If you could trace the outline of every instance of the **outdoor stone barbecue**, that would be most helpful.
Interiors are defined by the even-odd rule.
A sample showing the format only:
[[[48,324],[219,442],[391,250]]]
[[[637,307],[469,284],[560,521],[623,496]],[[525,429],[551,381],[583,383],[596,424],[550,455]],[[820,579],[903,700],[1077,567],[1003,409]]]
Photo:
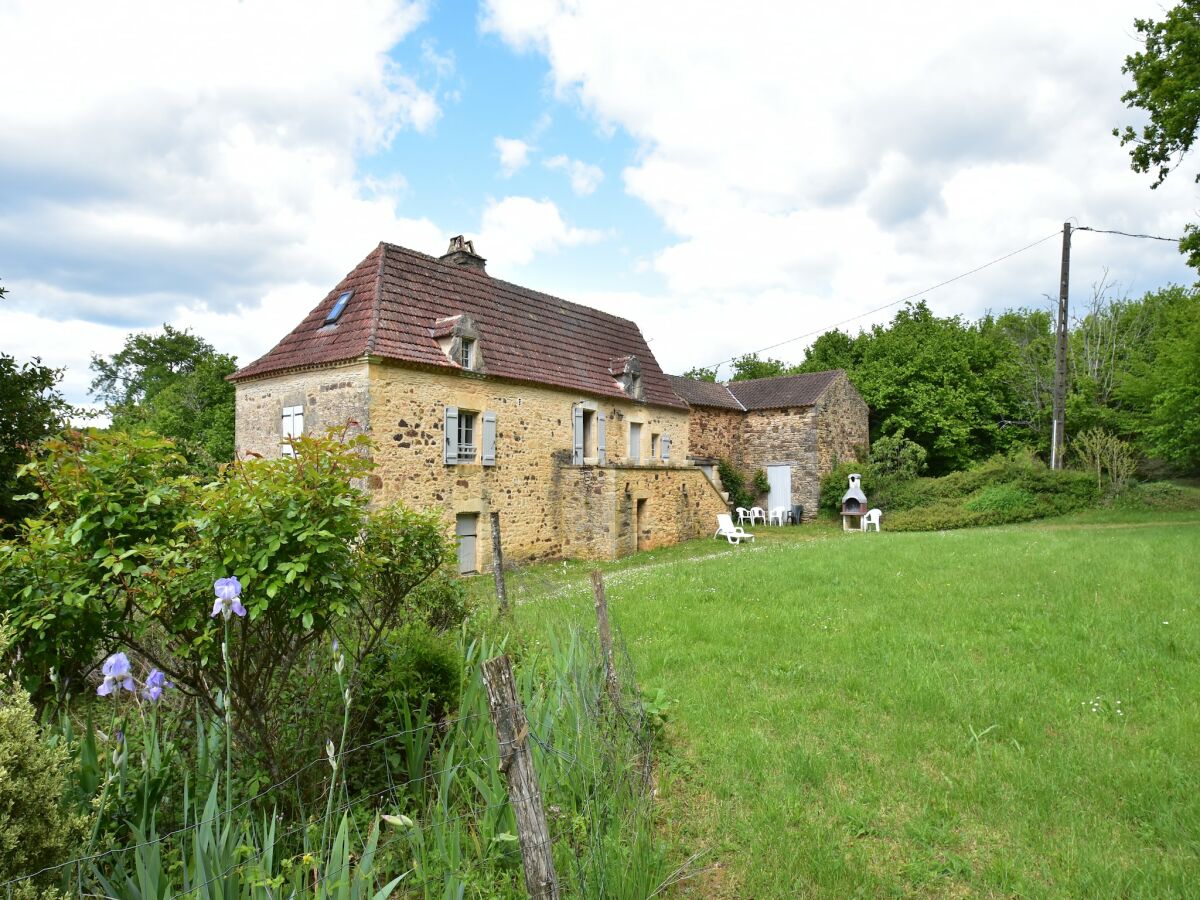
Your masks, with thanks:
[[[849,486],[841,499],[841,512],[844,531],[862,531],[862,517],[868,510],[867,499],[861,487],[861,475],[856,473],[848,475]]]

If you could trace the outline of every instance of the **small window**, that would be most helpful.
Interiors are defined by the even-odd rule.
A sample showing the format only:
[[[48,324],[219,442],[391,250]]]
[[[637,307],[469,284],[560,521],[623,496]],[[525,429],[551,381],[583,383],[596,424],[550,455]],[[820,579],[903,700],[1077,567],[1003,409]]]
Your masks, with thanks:
[[[352,296],[353,292],[352,289],[341,293],[337,298],[333,306],[327,315],[324,321],[325,325],[333,324],[338,320]]]
[[[304,431],[304,406],[290,406],[282,408],[281,423],[281,436],[283,440],[281,452],[284,457],[295,457],[294,449],[290,441],[301,436]]]
[[[652,432],[650,442],[650,457],[653,459],[659,457],[659,443],[660,435]]]
[[[632,461],[639,461],[641,457],[642,423],[630,423],[629,430],[629,436],[628,459]]]
[[[460,462],[474,462],[476,455],[476,413],[459,410],[458,420],[458,448],[457,455]]]
[[[462,367],[466,369],[471,369],[474,367],[475,349],[475,340],[463,338],[460,343],[460,357],[459,362]]]

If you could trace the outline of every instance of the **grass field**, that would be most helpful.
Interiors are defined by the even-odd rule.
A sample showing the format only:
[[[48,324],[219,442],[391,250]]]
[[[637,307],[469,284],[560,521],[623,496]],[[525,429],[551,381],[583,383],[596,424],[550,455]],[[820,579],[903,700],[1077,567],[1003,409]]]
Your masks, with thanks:
[[[754,549],[701,541],[605,566],[612,613],[645,688],[662,688],[673,701],[659,780],[664,834],[681,860],[696,852],[698,874],[679,888],[684,895],[737,897],[848,896],[1200,896],[1200,515],[1096,512],[1024,526],[941,533],[846,535],[825,526],[767,531]],[[593,622],[585,564],[532,567],[512,577],[518,627],[532,637],[563,621]]]

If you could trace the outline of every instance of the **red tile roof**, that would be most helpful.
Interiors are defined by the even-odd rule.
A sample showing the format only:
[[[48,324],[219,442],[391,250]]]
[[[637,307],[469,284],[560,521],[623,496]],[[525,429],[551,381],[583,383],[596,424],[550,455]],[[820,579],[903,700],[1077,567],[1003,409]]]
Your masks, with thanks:
[[[743,411],[744,407],[733,395],[725,384],[687,378],[682,376],[668,376],[673,388],[680,398],[692,406],[715,407]]]
[[[675,376],[669,376],[672,385],[678,395],[690,405],[747,410],[812,406],[837,377],[844,374],[842,369],[822,372],[730,382],[726,384],[701,381]]]
[[[287,370],[356,359],[367,355],[395,361],[447,369],[459,369],[441,350],[434,335],[446,332],[445,318],[468,314],[477,326],[487,375],[548,385],[592,395],[626,397],[609,369],[614,358],[636,356],[640,364],[647,404],[684,408],[634,322],[497,279],[470,267],[444,264],[434,257],[382,242],[319,303],[296,328],[263,356],[229,377],[239,381]],[[327,326],[321,324],[339,294],[349,288],[355,292],[336,324]]]

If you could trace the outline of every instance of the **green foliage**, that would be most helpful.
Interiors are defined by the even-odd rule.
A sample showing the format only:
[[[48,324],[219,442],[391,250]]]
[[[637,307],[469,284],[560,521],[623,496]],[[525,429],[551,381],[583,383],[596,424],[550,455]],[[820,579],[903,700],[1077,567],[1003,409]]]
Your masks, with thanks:
[[[749,508],[755,504],[756,497],[747,489],[743,473],[727,460],[721,458],[718,462],[718,472],[724,491],[728,494],[730,502],[735,509],[739,507]]]
[[[1124,488],[1136,469],[1136,459],[1130,446],[1102,429],[1096,428],[1077,434],[1071,443],[1071,447],[1086,469],[1095,473],[1098,490],[1103,490],[1103,478],[1106,474],[1114,490],[1119,491]]]
[[[232,460],[234,448],[235,387],[225,379],[237,369],[234,357],[216,352],[215,348],[201,337],[165,324],[161,335],[134,333],[128,336],[122,349],[109,358],[93,355],[91,367],[95,375],[91,388],[94,398],[105,403],[115,429],[147,428],[175,440],[181,451],[199,471],[214,473],[218,464]]]
[[[683,373],[683,377],[701,381],[716,382],[718,367],[714,366],[709,368],[703,367],[695,367]]]
[[[0,534],[11,531],[20,520],[36,511],[36,506],[27,499],[19,500],[13,498],[29,493],[29,481],[18,476],[18,470],[40,441],[62,430],[73,409],[57,390],[63,371],[45,366],[36,358],[19,366],[13,357],[0,353]]]
[[[1131,166],[1135,172],[1153,174],[1152,188],[1157,188],[1192,147],[1200,124],[1200,1],[1182,0],[1168,11],[1162,20],[1135,19],[1134,26],[1143,41],[1143,50],[1127,57],[1121,71],[1131,76],[1135,85],[1121,97],[1127,107],[1147,112],[1150,120],[1138,131],[1128,125],[1122,130],[1114,128],[1113,134],[1120,137],[1122,146],[1133,144],[1130,150]],[[1200,269],[1200,234],[1195,225],[1189,225],[1179,249],[1187,254],[1189,265]]]
[[[792,368],[782,361],[772,358],[760,359],[757,353],[749,353],[736,358],[732,361],[733,373],[730,381],[739,381],[772,377],[793,373]]]
[[[758,495],[762,495],[768,493],[770,489],[770,485],[768,477],[764,469],[759,469],[755,471],[752,484]]]
[[[850,472],[862,474],[862,487],[870,505],[884,510],[885,529],[896,531],[938,530],[1015,522],[1057,515],[1095,505],[1100,495],[1092,476],[1078,471],[1054,471],[1028,454],[1016,451],[1008,455],[999,455],[968,470],[930,478],[914,478],[880,473],[875,466],[850,463],[839,465],[821,481],[821,508],[830,513],[836,512]]]
[[[66,745],[51,742],[38,726],[28,695],[5,678],[0,678],[0,882],[39,871],[70,858],[82,848],[87,818],[69,808],[66,797],[71,763]],[[53,896],[62,882],[62,872],[54,871],[15,885],[10,896],[24,900]],[[0,632],[0,659],[5,655],[7,639]]]
[[[1185,486],[1163,481],[1132,484],[1114,499],[1114,505],[1122,509],[1165,511],[1200,511],[1200,488]]]
[[[452,552],[440,517],[393,507],[369,514],[364,493],[356,486],[371,469],[364,439],[344,440],[338,436],[300,438],[294,459],[250,460],[226,467],[216,479],[203,485],[168,441],[153,435],[91,432],[48,444],[46,453],[29,467],[47,511],[28,523],[19,539],[0,543],[0,588],[14,599],[11,610],[24,679],[46,692],[45,673],[53,667],[72,693],[91,691],[86,679],[99,657],[118,648],[131,648],[215,711],[219,696],[210,671],[220,659],[221,624],[210,616],[215,578],[237,575],[249,616],[237,622],[230,661],[232,684],[239,698],[236,730],[272,773],[281,772],[294,748],[288,738],[315,740],[289,726],[292,713],[282,696],[302,707],[329,639],[337,634],[356,662],[407,616],[454,624],[459,594],[442,583],[410,596],[434,577]]]
[[[914,478],[924,470],[927,454],[923,447],[899,434],[882,436],[872,443],[870,450],[870,461],[879,473],[907,479]]]
[[[858,361],[858,351],[861,345],[856,339],[839,330],[833,330],[822,334],[808,347],[803,362],[794,369],[798,373],[812,373],[839,369],[849,371],[855,367]]]

